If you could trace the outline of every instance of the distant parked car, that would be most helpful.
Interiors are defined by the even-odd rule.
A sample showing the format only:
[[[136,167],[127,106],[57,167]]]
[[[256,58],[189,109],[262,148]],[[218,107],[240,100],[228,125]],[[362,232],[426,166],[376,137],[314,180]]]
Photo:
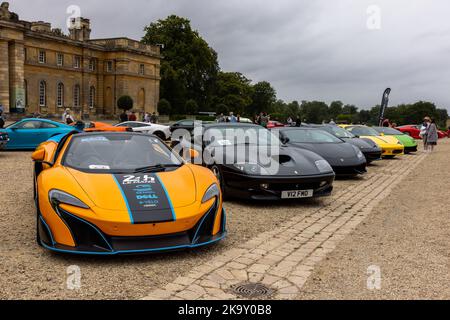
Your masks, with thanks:
[[[367,160],[359,148],[351,144],[347,143],[322,129],[310,127],[288,127],[286,128],[274,129],[273,132],[279,131],[279,136],[282,143],[291,148],[302,149],[308,150],[317,154],[326,159],[337,175],[349,175],[354,176],[366,173]]]
[[[132,128],[134,132],[139,132],[144,133],[153,134],[163,140],[167,140],[170,138],[171,134],[170,127],[168,126],[143,122],[135,121],[127,121],[129,122],[125,122],[115,125],[115,127],[125,127]]]
[[[350,132],[338,126],[334,125],[324,124],[326,125],[308,125],[308,127],[317,128],[325,131],[342,140],[359,148],[364,155],[368,163],[379,160],[381,160],[382,151],[380,147],[373,141],[369,139],[358,138]]]
[[[415,139],[422,139],[421,135],[420,137],[421,125],[404,125],[406,126],[402,126],[395,128],[398,130],[410,136]],[[438,135],[439,139],[441,139],[447,137],[448,137],[448,133],[438,130]]]
[[[269,121],[267,125],[267,128],[270,129],[275,128],[286,127],[286,125],[280,122],[276,121]]]
[[[372,127],[378,132],[387,136],[393,136],[396,138],[404,145],[405,149],[405,153],[417,152],[418,148],[418,145],[415,139],[408,135],[398,130],[392,128],[386,127]]]
[[[74,127],[61,123],[45,119],[37,118],[28,118],[17,122],[9,126],[4,129],[0,129],[0,134],[6,133],[10,139],[5,148],[6,150],[21,149],[31,150],[35,149],[38,145],[54,136],[66,133],[71,133],[74,129]]]
[[[7,144],[9,140],[8,134],[5,132],[0,132],[0,150],[4,149]]]
[[[118,127],[108,124],[100,122],[90,122],[85,125],[85,127],[84,131],[87,132],[127,132],[132,131],[132,129],[127,127]]]

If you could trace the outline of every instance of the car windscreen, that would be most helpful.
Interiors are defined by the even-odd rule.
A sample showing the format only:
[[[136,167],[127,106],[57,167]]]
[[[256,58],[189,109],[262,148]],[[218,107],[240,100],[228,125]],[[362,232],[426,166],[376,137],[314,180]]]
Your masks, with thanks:
[[[350,132],[340,127],[336,126],[326,126],[328,127],[318,128],[324,130],[330,133],[336,137],[339,138],[355,138],[355,136]]]
[[[203,139],[206,145],[228,146],[235,145],[257,145],[280,146],[280,139],[270,131],[262,127],[255,126],[243,127],[215,127],[209,128],[205,131]]]
[[[374,129],[369,127],[368,127],[350,127],[346,129],[357,136],[378,136],[381,134]]]
[[[289,142],[296,143],[343,143],[343,141],[337,138],[329,133],[324,131],[320,129],[291,129],[282,131],[283,135],[289,139]]]
[[[131,172],[138,168],[157,166],[165,166],[182,165],[183,161],[158,139],[147,135],[110,133],[102,135],[93,135],[73,136],[65,155],[63,164],[69,167],[83,171],[92,172],[122,172],[126,173]]]
[[[387,135],[403,135],[403,133],[395,129],[387,127],[374,127],[374,129],[381,133],[383,133]]]

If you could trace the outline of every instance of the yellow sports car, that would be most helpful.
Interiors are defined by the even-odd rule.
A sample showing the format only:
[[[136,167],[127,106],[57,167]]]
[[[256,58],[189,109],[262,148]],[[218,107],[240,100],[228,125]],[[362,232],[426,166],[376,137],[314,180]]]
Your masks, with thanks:
[[[138,133],[101,132],[97,133],[74,133],[55,137],[41,144],[32,155],[35,164],[34,181],[37,212],[37,244],[54,251],[87,254],[108,255],[142,253],[194,248],[218,242],[226,236],[226,220],[219,183],[213,173],[205,168],[189,164],[173,152],[156,136]]]
[[[388,136],[381,134],[373,128],[361,125],[342,125],[340,126],[349,131],[357,137],[369,139],[375,142],[382,150],[382,158],[394,158],[395,156],[404,155],[404,146],[398,139],[393,136]]]

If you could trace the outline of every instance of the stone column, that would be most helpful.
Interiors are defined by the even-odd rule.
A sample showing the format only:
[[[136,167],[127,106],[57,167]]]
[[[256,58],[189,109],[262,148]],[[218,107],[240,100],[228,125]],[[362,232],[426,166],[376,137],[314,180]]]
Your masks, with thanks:
[[[10,108],[9,87],[9,49],[8,42],[4,40],[0,39],[0,103],[4,106],[6,114],[9,113]]]
[[[98,71],[97,88],[96,86],[97,93],[96,91],[97,97],[97,107],[96,105],[97,110],[97,114],[100,114],[105,115],[105,111],[104,90],[104,73],[105,67],[104,60],[99,58],[98,63]]]
[[[25,99],[24,76],[24,46],[22,42],[15,41],[9,44],[9,67],[10,75],[9,73],[10,99],[10,111],[14,111],[23,112],[25,107]]]

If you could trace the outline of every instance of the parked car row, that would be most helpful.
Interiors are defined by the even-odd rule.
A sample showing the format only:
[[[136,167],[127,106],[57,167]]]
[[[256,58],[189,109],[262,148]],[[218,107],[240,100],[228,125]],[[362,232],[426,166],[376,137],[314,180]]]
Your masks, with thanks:
[[[53,251],[80,254],[109,255],[143,253],[196,248],[218,242],[227,235],[226,216],[223,200],[230,197],[258,201],[298,201],[302,199],[328,196],[332,193],[336,175],[354,176],[366,173],[369,162],[404,154],[407,142],[397,131],[359,126],[310,125],[299,127],[275,127],[269,130],[255,124],[235,123],[207,123],[182,121],[169,127],[136,122],[128,122],[114,126],[99,122],[80,123],[70,126],[42,119],[26,119],[10,126],[0,134],[10,140],[8,144],[13,149],[35,149],[32,155],[34,163],[34,195],[37,211],[37,244]],[[186,129],[187,139],[182,138],[175,144],[182,149],[176,151],[167,146],[168,138],[176,139],[176,129]]]

